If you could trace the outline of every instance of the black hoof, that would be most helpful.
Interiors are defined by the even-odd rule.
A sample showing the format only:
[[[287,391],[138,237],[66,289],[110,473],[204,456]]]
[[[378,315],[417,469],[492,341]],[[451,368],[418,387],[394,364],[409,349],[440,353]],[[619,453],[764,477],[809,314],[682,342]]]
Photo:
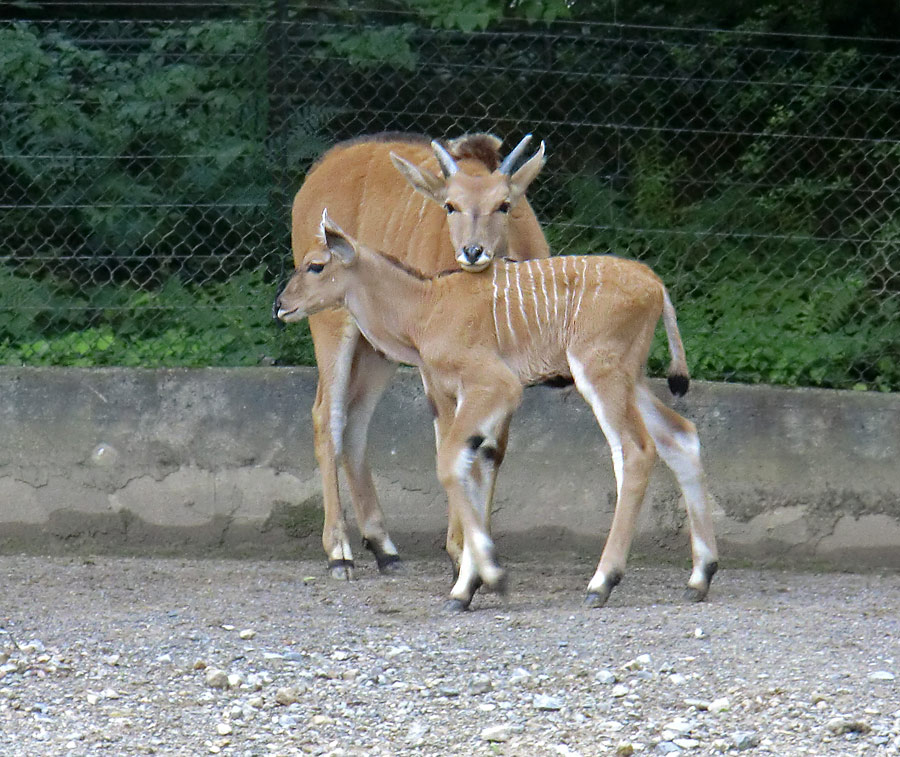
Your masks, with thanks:
[[[338,580],[344,580],[349,581],[354,579],[354,560],[338,559],[328,561],[328,571],[331,578]]]
[[[380,559],[376,556],[377,566],[381,574],[401,574],[405,572],[405,565],[398,555],[389,554]]]
[[[468,609],[470,602],[457,599],[451,599],[445,602],[442,609],[446,613],[458,614],[459,613],[464,612]]]
[[[368,539],[363,539],[363,546],[374,554],[379,572],[383,574],[399,572],[402,568],[401,560],[398,554],[385,552],[378,543]]]
[[[506,596],[508,592],[508,577],[506,572],[503,572],[500,576],[498,580],[493,583],[490,587],[491,591],[501,596]]]
[[[592,609],[604,607],[610,595],[610,590],[605,590],[600,592],[588,592],[583,601],[584,606]]]
[[[691,603],[698,603],[703,601],[706,597],[708,593],[708,587],[706,590],[702,590],[692,587],[688,587],[683,594],[684,601]]]
[[[707,596],[712,579],[718,569],[718,562],[711,562],[704,567],[704,573],[706,581],[706,585],[705,589],[701,589],[693,587],[688,587],[683,595],[685,601],[695,603],[703,601]]]
[[[593,608],[598,608],[605,605],[612,591],[622,580],[622,572],[613,572],[608,575],[600,589],[588,592],[584,601],[585,606]]]

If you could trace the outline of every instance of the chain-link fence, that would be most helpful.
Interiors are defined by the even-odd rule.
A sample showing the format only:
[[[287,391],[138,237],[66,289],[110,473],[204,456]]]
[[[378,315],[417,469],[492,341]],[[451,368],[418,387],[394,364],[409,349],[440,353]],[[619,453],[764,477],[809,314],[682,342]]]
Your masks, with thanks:
[[[279,331],[268,317],[275,283],[289,268],[289,205],[311,161],[336,140],[382,130],[416,131],[436,136],[483,130],[503,136],[509,147],[526,131],[547,142],[549,162],[529,193],[555,253],[612,252],[641,259],[656,268],[673,293],[693,373],[705,378],[897,390],[900,385],[900,42],[571,22],[466,33],[425,28],[410,16],[315,12],[292,18],[277,6],[265,12],[241,9],[223,18],[136,19],[0,20],[0,362],[18,364],[230,365],[310,360],[308,336],[300,327]],[[650,367],[663,365],[661,347]]]

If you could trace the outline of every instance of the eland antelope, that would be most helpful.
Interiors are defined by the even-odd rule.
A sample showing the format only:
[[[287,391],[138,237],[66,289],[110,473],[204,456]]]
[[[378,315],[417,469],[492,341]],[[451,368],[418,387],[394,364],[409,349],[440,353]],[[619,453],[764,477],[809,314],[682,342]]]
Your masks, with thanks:
[[[390,358],[420,367],[435,412],[447,420],[438,434],[437,474],[448,496],[451,516],[460,523],[464,539],[458,574],[447,606],[464,610],[481,584],[502,590],[506,574],[496,561],[489,525],[489,511],[496,471],[502,459],[511,416],[520,403],[523,386],[555,377],[571,378],[590,406],[610,446],[617,487],[615,514],[598,566],[587,587],[587,604],[602,607],[622,576],[657,448],[675,474],[685,497],[691,534],[693,567],[688,584],[688,597],[699,601],[706,596],[717,565],[717,549],[695,425],[660,403],[645,384],[644,370],[656,325],[662,316],[671,353],[668,385],[676,391],[687,390],[688,373],[674,309],[662,281],[644,264],[611,256],[572,256],[522,262],[496,261],[480,274],[457,272],[429,277],[415,271],[401,261],[363,245],[336,225],[325,211],[322,216],[318,245],[305,254],[274,306],[278,317],[285,322],[297,321],[333,306],[345,307],[368,342]]]
[[[543,165],[543,146],[518,168],[530,138],[526,136],[502,161],[499,154],[500,140],[488,134],[468,135],[440,144],[418,135],[387,133],[357,138],[334,146],[314,164],[293,201],[291,238],[295,266],[299,266],[310,251],[318,249],[319,220],[326,205],[341,218],[348,230],[369,247],[389,248],[407,264],[430,275],[459,265],[472,270],[483,268],[495,257],[524,259],[548,257],[549,250],[539,224],[523,193]],[[397,364],[363,338],[345,309],[319,311],[309,319],[319,376],[313,415],[315,452],[322,478],[324,516],[323,543],[332,577],[352,579],[354,561],[338,491],[338,465],[343,462],[356,519],[364,544],[374,553],[379,569],[386,572],[397,565],[400,557],[389,535],[367,460],[368,427],[373,413],[395,370]],[[456,563],[462,550],[461,532],[452,518],[447,537],[447,548]]]

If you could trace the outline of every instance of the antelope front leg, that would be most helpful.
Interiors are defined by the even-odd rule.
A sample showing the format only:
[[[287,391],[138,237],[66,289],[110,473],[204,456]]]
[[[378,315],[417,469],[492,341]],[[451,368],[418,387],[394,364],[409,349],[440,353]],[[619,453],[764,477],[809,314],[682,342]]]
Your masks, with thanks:
[[[316,399],[312,410],[315,453],[322,481],[324,518],[322,542],[327,557],[329,574],[334,578],[348,580],[353,578],[353,555],[346,533],[347,529],[339,497],[337,463],[330,430],[329,395],[325,385],[327,380],[320,371]]]
[[[500,464],[505,456],[508,440],[509,424],[508,419],[501,429],[495,445],[489,445],[481,448],[473,461],[473,473],[481,504],[478,509],[484,514],[484,529],[490,534],[494,493]],[[454,571],[454,582],[458,579],[464,544],[462,525],[452,509],[449,514],[449,519],[446,543],[446,549],[451,558]]]
[[[448,495],[452,523],[455,518],[464,534],[457,579],[451,591],[447,610],[462,610],[468,607],[475,592],[482,584],[503,591],[505,587],[505,573],[497,563],[493,543],[489,531],[489,512],[499,461],[505,448],[510,416],[521,395],[521,389],[515,384],[508,396],[472,392],[472,398],[463,400],[448,435],[442,441],[438,456],[438,475]]]
[[[319,374],[316,397],[312,411],[315,453],[322,479],[324,519],[322,539],[330,575],[335,579],[352,580],[354,563],[338,489],[338,458],[342,456],[341,446],[346,418],[347,395],[354,354],[358,341],[359,333],[345,311],[325,311],[310,317],[309,322],[314,341]]]
[[[453,612],[467,609],[475,593],[482,584],[502,590],[505,574],[497,563],[493,541],[485,528],[478,495],[483,489],[483,483],[473,469],[476,456],[483,437],[475,433],[469,437],[470,441],[463,445],[443,445],[439,454],[438,475],[447,493],[451,518],[458,522],[463,534],[463,546],[460,556],[458,573],[445,608]]]
[[[655,457],[654,444],[641,419],[630,378],[612,370],[592,372],[570,356],[570,364],[577,388],[590,405],[610,447],[617,486],[617,497],[612,524],[596,572],[588,584],[585,604],[591,607],[600,607],[605,604],[612,590],[621,581],[636,527],[637,520]]]
[[[693,568],[685,594],[687,601],[702,601],[707,595],[711,581],[718,568],[718,555],[711,510],[711,501],[701,460],[699,438],[694,424],[684,418],[661,402],[643,383],[637,390],[638,406],[646,426],[653,439],[660,457],[673,472],[684,497],[688,515],[691,538]]]

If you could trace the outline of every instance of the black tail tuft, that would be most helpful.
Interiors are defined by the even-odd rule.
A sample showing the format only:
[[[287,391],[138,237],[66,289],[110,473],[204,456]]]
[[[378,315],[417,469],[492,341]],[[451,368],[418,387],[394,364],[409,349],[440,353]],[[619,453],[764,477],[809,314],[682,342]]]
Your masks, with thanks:
[[[668,385],[671,392],[674,396],[679,397],[684,396],[688,391],[690,382],[689,377],[681,374],[677,374],[668,376]]]

